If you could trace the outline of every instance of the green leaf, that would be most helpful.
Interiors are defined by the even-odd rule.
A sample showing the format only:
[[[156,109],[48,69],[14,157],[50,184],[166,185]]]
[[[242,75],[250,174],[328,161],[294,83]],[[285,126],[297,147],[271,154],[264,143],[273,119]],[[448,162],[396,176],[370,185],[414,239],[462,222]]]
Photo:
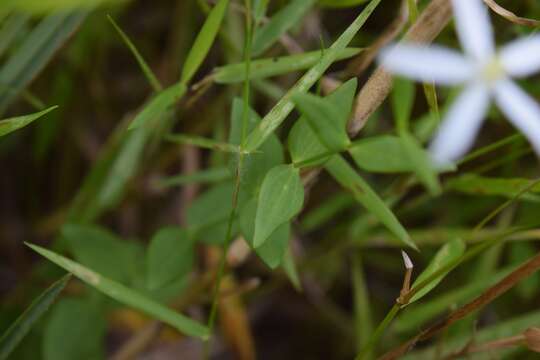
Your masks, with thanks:
[[[139,243],[131,242],[121,239],[111,232],[103,228],[93,225],[66,224],[62,228],[62,235],[67,242],[76,260],[83,265],[90,268],[103,275],[120,282],[132,282],[136,274],[136,261],[142,254],[142,249]]]
[[[390,135],[383,135],[355,141],[350,147],[349,152],[357,165],[362,169],[370,172],[381,173],[399,173],[412,171],[413,167],[409,158],[406,153],[402,140],[398,137]]]
[[[300,111],[305,117],[320,141],[325,145],[328,150],[335,152],[339,152],[347,148],[350,143],[345,127],[342,123],[338,121],[340,113],[340,109],[329,101],[315,95],[299,93],[293,96],[293,100],[296,104]]]
[[[90,172],[86,177],[71,206],[68,218],[70,222],[90,222],[107,210],[113,207],[121,198],[126,189],[128,182],[136,172],[142,161],[143,151],[150,137],[150,133],[145,127],[124,133],[124,127],[120,127],[111,137],[104,150]]]
[[[301,209],[303,205],[304,195],[304,189],[299,174],[299,170],[289,165],[280,165],[271,169],[264,178],[259,196],[255,222],[255,226],[254,239],[253,243],[255,248],[262,246],[272,233],[281,225],[287,222],[297,214]]]
[[[36,27],[32,30],[13,54],[0,69],[0,103],[0,115],[6,109],[17,96],[36,76],[51,59],[56,51],[63,45],[82,22],[87,13],[79,12],[68,13],[64,12],[50,15],[41,20]],[[2,6],[5,5],[3,0]]]
[[[438,179],[437,172],[433,165],[430,155],[425,151],[414,137],[407,132],[405,132],[400,135],[405,152],[414,168],[414,170],[418,178],[433,196],[441,193],[441,187]],[[453,167],[451,164],[449,168]]]
[[[413,284],[412,288],[413,288],[439,270],[462,256],[466,247],[464,242],[458,238],[447,243],[441,247],[424,271],[420,274]],[[409,304],[418,300],[424,296],[437,286],[448,273],[447,271],[436,278],[413,295],[409,302]]]
[[[21,34],[22,34],[28,25],[29,20],[29,16],[26,14],[13,13],[15,14],[9,14],[7,18],[3,23],[0,18],[0,58],[4,53],[17,38]]]
[[[397,127],[399,133],[409,130],[408,129],[415,97],[415,84],[407,79],[397,77],[394,79],[393,88],[391,95],[391,104]]]
[[[367,138],[356,141],[350,146],[349,151],[357,166],[366,171],[377,173],[400,173],[411,172],[415,170],[415,165],[408,155],[406,146],[403,139],[399,137],[391,135],[381,135]],[[422,157],[427,160],[429,156],[423,149],[416,147],[416,151],[419,151],[423,153]],[[449,171],[455,169],[454,165],[438,169],[441,171]]]
[[[292,247],[288,246],[285,252],[282,263],[283,268],[292,285],[298,292],[302,292],[302,286],[301,281],[299,277],[298,272],[292,252],[291,248]]]
[[[258,204],[257,198],[251,198],[240,210],[240,225],[246,242],[253,248],[256,253],[270,268],[275,269],[281,264],[288,245],[290,234],[290,224],[286,222],[278,226],[275,230],[261,246],[257,247],[254,246],[255,218],[257,210]]]
[[[312,166],[320,164],[328,159],[330,156],[323,156],[328,153],[327,148],[323,145],[314,131],[307,121],[305,116],[296,121],[289,134],[288,140],[289,150],[293,163],[297,164],[301,163],[305,166]],[[345,129],[346,125],[354,99],[357,83],[356,79],[353,78],[342,85],[323,100],[333,105],[339,112],[335,121],[341,128]]]
[[[193,242],[190,238],[185,230],[178,227],[166,227],[159,230],[152,238],[149,245],[147,255],[147,280],[148,288],[155,289],[162,287],[172,282],[187,275],[192,269],[194,261],[194,249]]]
[[[384,202],[361,176],[339,155],[335,155],[325,164],[325,168],[334,178],[338,182],[346,189],[352,193],[356,200],[360,203],[380,221],[401,241],[406,245],[411,247],[417,249],[416,245],[412,241],[407,232],[389,208]]]
[[[242,194],[249,197],[258,194],[260,187],[265,176],[270,169],[278,165],[283,164],[284,160],[283,147],[275,134],[272,134],[262,145],[256,152],[245,154],[243,163],[241,176]],[[231,130],[229,136],[229,141],[231,144],[240,145],[242,127],[243,101],[240,99],[234,98],[231,114]],[[261,119],[254,110],[250,108],[247,130],[252,130]],[[234,155],[233,160],[230,164],[231,174],[235,176],[236,167],[238,159],[238,155]]]
[[[54,283],[36,298],[32,303],[10,326],[2,335],[0,339],[0,359],[3,360],[7,359],[10,354],[33,327],[41,317],[49,308],[64,288],[71,277],[71,275],[66,275]]]
[[[129,126],[129,129],[134,129],[143,126],[153,126],[152,121],[160,117],[175,103],[184,96],[187,89],[183,83],[177,83],[156,94],[135,117]]]
[[[119,283],[107,278],[80,264],[39,246],[26,243],[26,245],[52,262],[72,273],[77,277],[96,289],[119,302],[139,310],[167,324],[188,335],[204,339],[208,338],[209,334],[208,329],[204,326],[158,303]]]
[[[60,300],[53,309],[45,327],[43,339],[43,356],[44,360],[98,359],[104,358],[104,344],[106,332],[106,324],[104,315],[100,310],[97,305],[92,303],[89,299],[77,299],[73,298]]]
[[[256,150],[277,127],[281,124],[294,108],[294,104],[291,98],[294,94],[307,92],[324,73],[332,63],[336,60],[339,53],[346,47],[363,25],[378,5],[381,0],[372,0],[351,24],[323,55],[318,63],[311,68],[287,93],[270,111],[262,120],[258,126],[251,132],[246,140],[245,150],[249,152]]]
[[[252,60],[250,64],[250,80],[261,79],[286,74],[297,71],[306,69],[311,67],[319,61],[326,50],[321,51],[321,50],[280,57]],[[216,68],[213,74],[213,78],[215,82],[224,84],[244,82],[246,73],[246,66],[244,62],[236,64],[231,64]],[[353,48],[345,48],[338,53],[336,60],[341,60],[349,58],[359,53],[363,49]]]
[[[253,3],[253,15],[256,23],[257,23],[265,16],[267,9],[269,1],[270,0],[254,0]]]
[[[503,178],[487,177],[474,174],[464,174],[460,176],[449,180],[446,184],[447,188],[450,190],[473,195],[484,196],[490,195],[495,196],[502,196],[510,199],[514,198],[524,189],[531,185],[531,180],[523,178]],[[540,197],[535,194],[540,194],[540,185],[536,185],[528,190],[528,193],[521,195],[522,199],[536,202],[540,201]]]
[[[311,7],[315,1],[313,0],[292,0],[276,14],[272,16],[269,22],[255,31],[252,47],[252,55],[256,57],[262,53],[277,41],[281,35],[282,35],[298,23]]]
[[[154,91],[161,91],[162,87],[159,81],[153,72],[137,49],[135,45],[118,25],[110,15],[106,15],[108,19],[130,51],[131,51],[137,62],[151,86],[153,87]]]
[[[186,215],[186,220],[189,227],[197,229],[208,227],[227,220],[232,208],[231,203],[233,197],[234,187],[233,182],[228,182],[211,187],[196,198],[188,209]],[[219,207],[215,205],[219,203]]]
[[[185,144],[193,145],[202,148],[218,151],[233,153],[238,153],[241,151],[239,147],[235,145],[206,138],[192,135],[182,134],[170,134],[165,136],[165,139],[171,142],[184,145]]]
[[[227,9],[228,4],[228,0],[219,0],[215,7],[211,10],[204,24],[198,34],[190,51],[187,56],[182,70],[181,81],[182,84],[188,84],[193,76],[196,72],[206,56],[212,45],[218,32]]]
[[[59,107],[57,106],[52,106],[42,111],[27,115],[19,116],[6,119],[0,121],[0,136],[3,136],[26,126],[44,115],[49,112]]]

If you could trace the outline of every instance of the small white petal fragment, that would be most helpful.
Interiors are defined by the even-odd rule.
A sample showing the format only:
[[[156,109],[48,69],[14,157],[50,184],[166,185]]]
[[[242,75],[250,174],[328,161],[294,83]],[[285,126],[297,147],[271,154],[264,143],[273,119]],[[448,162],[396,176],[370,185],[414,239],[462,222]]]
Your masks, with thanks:
[[[430,151],[436,166],[445,166],[453,162],[458,159],[470,149],[479,130],[489,105],[489,92],[484,84],[477,83],[468,86],[458,97],[454,104],[450,108],[443,122],[430,146]]]
[[[413,264],[410,258],[406,252],[402,250],[403,251],[401,251],[404,263],[405,264],[405,268],[409,270],[413,268]]]
[[[443,47],[433,45],[428,47],[426,46],[410,44],[398,44],[384,49],[381,53],[380,58],[380,62],[384,68],[395,74],[401,75],[426,82],[433,82],[450,85],[463,83],[472,78],[474,71],[473,65],[467,59],[457,52]]]
[[[522,132],[532,145],[536,153],[540,156],[540,105],[523,91],[516,84],[510,80],[505,80],[498,83],[494,90],[496,101],[502,111],[514,125]]]
[[[495,51],[494,49],[493,30],[490,21],[488,10],[481,0],[452,0],[455,18],[457,32],[462,46],[465,52],[475,59],[480,61],[485,60],[493,56]]]
[[[503,47],[500,53],[500,60],[507,73],[515,77],[524,77],[540,71],[540,35],[536,35],[514,41]]]

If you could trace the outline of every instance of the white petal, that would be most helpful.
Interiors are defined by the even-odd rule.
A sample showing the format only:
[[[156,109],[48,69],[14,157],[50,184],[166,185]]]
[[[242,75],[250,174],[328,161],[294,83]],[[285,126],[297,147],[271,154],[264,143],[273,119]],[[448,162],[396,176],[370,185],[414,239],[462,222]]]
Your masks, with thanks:
[[[489,105],[489,99],[490,95],[486,86],[482,84],[476,83],[470,85],[460,94],[455,102],[451,107],[443,120],[443,122],[430,146],[430,151],[433,159],[436,165],[445,166],[453,162],[458,159],[470,149],[479,130]]]
[[[502,64],[508,74],[517,77],[521,77],[533,74],[534,73],[540,71],[540,35],[536,35],[514,41],[502,48],[500,55]]]
[[[480,60],[485,60],[493,56],[495,51],[494,47],[493,30],[491,25],[487,7],[484,5],[482,0],[453,0],[453,6],[457,33],[464,51],[475,59]]]
[[[496,100],[501,110],[508,118],[525,136],[530,142],[538,155],[540,155],[540,106],[535,100],[530,97],[512,81],[505,80],[498,83],[494,90]]]
[[[380,62],[389,72],[422,81],[429,82],[433,82],[444,84],[458,84],[470,79],[473,75],[473,64],[460,54],[452,50],[436,46],[425,46],[409,44],[399,44],[387,48],[382,51],[380,57]]]

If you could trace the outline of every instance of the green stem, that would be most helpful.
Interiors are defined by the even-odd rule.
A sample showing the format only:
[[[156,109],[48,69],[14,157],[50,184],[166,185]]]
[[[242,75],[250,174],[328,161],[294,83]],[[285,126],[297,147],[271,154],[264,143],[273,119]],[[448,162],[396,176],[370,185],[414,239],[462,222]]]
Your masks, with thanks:
[[[362,360],[366,358],[366,356],[372,352],[373,348],[378,342],[383,333],[391,322],[395,317],[400,310],[400,306],[396,303],[387,314],[386,316],[378,326],[366,345],[362,350],[355,358],[355,360]]]
[[[232,226],[236,217],[237,208],[241,182],[241,177],[244,160],[244,151],[241,151],[239,155],[239,159],[235,175],[235,185],[232,202],[232,209],[228,221],[226,236],[220,261],[214,289],[212,303],[208,323],[209,333],[212,334],[217,314],[217,309],[219,301],[219,293],[223,276],[225,272],[225,268],[227,255],[232,239]],[[249,81],[250,75],[252,33],[251,4],[251,0],[245,0],[246,14],[246,38],[244,50],[246,69],[243,93],[243,105],[242,130],[240,146],[241,150],[243,150],[247,132],[247,126],[249,119],[249,115],[250,85]],[[206,341],[204,350],[205,358],[209,359],[209,339]]]

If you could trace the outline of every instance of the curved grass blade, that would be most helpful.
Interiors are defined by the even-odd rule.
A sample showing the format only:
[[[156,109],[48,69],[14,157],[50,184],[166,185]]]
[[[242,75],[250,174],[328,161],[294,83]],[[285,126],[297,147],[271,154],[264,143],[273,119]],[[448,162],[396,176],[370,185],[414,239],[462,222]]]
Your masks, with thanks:
[[[49,112],[59,107],[57,106],[53,106],[41,111],[36,113],[5,119],[0,121],[0,137],[8,134],[21,128],[26,126],[44,115]]]
[[[282,35],[299,22],[315,2],[315,0],[294,0],[284,7],[271,18],[269,22],[255,32],[252,47],[252,56],[258,56],[275,43],[279,38]]]
[[[157,92],[162,90],[162,85],[137,49],[133,43],[125,33],[118,25],[110,15],[107,15],[108,20],[110,21],[112,25],[118,33],[122,40],[132,53],[151,86]]]
[[[29,16],[25,14],[16,14],[9,15],[0,29],[0,58],[16,38],[20,32],[24,31],[29,21]]]
[[[145,126],[153,120],[161,116],[176,102],[184,95],[187,89],[185,83],[177,83],[160,92],[148,102],[148,104],[138,113],[129,126],[130,130],[141,126]]]
[[[176,143],[181,144],[187,144],[196,146],[201,148],[232,153],[239,153],[241,150],[239,146],[230,143],[222,142],[207,138],[192,135],[180,134],[170,134],[165,136],[165,140]]]
[[[270,111],[262,120],[258,126],[251,132],[247,138],[245,147],[246,151],[251,152],[257,149],[267,138],[284,120],[294,108],[294,104],[291,99],[292,95],[301,92],[306,92],[323,74],[336,59],[339,52],[346,48],[355,35],[360,29],[378,5],[381,0],[372,0],[351,24],[323,55],[318,63],[311,68],[287,93]]]
[[[250,68],[250,80],[261,79],[285,74],[296,71],[307,69],[316,64],[321,58],[323,52],[318,51],[309,52],[287,56],[255,60],[251,61]],[[244,82],[245,76],[245,70],[246,64],[242,63],[226,65],[216,68],[212,77],[215,82],[223,84]],[[336,60],[341,60],[349,58],[356,55],[363,50],[359,48],[346,48],[338,53]]]
[[[413,287],[428,278],[433,274],[450,263],[461,257],[465,251],[465,243],[460,239],[456,239],[446,244],[438,251],[424,271],[420,274],[413,285]],[[441,274],[426,285],[415,294],[413,296],[408,303],[409,304],[418,300],[429,292],[439,284],[448,273],[448,271]]]
[[[41,317],[49,308],[64,288],[71,277],[71,273],[63,277],[54,283],[34,300],[32,304],[25,310],[5,332],[0,339],[0,360],[5,360]]]
[[[16,97],[30,82],[49,61],[57,50],[62,46],[82,22],[86,15],[86,12],[77,12],[52,14],[43,19],[26,38],[22,44],[18,49],[8,60],[0,70],[0,92],[0,114],[4,111]]]
[[[187,57],[182,70],[181,83],[188,84],[193,76],[196,72],[206,56],[211,47],[218,32],[225,14],[228,4],[228,0],[220,0],[217,4],[211,11],[207,18],[192,47]]]
[[[385,203],[375,192],[369,185],[340,155],[335,155],[325,164],[325,168],[343,187],[351,192],[357,201],[361,203],[366,209],[372,213],[400,240],[406,245],[416,249],[418,248],[411,239],[408,233]]]
[[[53,252],[33,244],[26,243],[26,245],[52,262],[72,273],[81,280],[108,296],[119,302],[139,310],[163,322],[168,324],[187,335],[205,339],[209,336],[208,329],[199,323],[188,318],[146,297],[138,292],[110,279],[106,278],[74,261],[68,259]]]

